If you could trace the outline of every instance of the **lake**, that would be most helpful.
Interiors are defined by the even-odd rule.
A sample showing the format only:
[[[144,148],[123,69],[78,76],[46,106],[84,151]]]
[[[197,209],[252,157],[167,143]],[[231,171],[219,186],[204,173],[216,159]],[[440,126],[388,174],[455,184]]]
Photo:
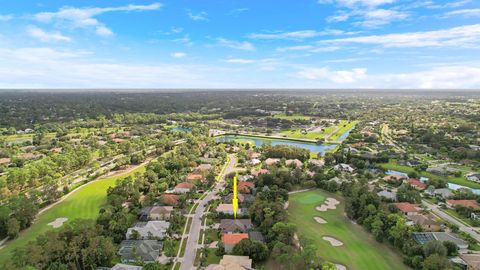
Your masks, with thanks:
[[[304,142],[276,139],[267,139],[255,137],[246,136],[242,135],[223,135],[216,138],[217,142],[223,142],[239,140],[250,141],[254,143],[258,147],[262,145],[267,141],[273,145],[288,145],[309,150],[316,153],[320,153],[323,155],[329,150],[331,150],[337,147],[337,144],[319,144]]]

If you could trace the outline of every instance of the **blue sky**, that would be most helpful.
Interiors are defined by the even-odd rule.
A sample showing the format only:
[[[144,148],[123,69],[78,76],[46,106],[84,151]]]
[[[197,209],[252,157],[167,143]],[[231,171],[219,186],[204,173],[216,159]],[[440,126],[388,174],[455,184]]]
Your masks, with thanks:
[[[2,1],[0,12],[0,88],[252,88],[480,88],[480,1],[472,0],[415,1],[407,0],[347,0],[205,1],[110,1]]]

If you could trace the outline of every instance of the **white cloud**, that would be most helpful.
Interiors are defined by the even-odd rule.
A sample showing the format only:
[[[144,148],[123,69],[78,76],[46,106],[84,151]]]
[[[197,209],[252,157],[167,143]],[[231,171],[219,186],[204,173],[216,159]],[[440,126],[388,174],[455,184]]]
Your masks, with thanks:
[[[302,30],[289,32],[265,33],[253,33],[248,35],[247,37],[253,39],[259,39],[282,40],[301,40],[321,36],[331,35],[335,35],[350,34],[341,30],[333,29],[329,29],[324,31],[306,30]]]
[[[455,16],[474,17],[480,17],[480,8],[476,8],[478,9],[464,9],[451,11],[446,13],[445,16],[448,17]]]
[[[311,87],[332,87],[355,88],[400,89],[476,89],[480,87],[480,68],[473,66],[438,66],[430,69],[416,72],[404,73],[369,74],[367,68],[356,68],[349,70],[332,70],[328,68],[302,68],[292,76],[301,79],[307,80],[311,83],[306,83]]]
[[[12,19],[13,19],[13,15],[0,15],[0,21],[8,21]]]
[[[343,6],[352,7],[358,5],[372,7],[374,7],[386,4],[390,4],[396,1],[394,0],[319,0],[318,3],[323,4],[331,4],[335,3],[335,4]]]
[[[37,27],[31,27],[26,31],[30,34],[29,35],[43,42],[51,42],[64,41],[68,42],[72,39],[68,37],[63,35],[59,32],[46,32],[43,30]]]
[[[256,61],[251,59],[245,59],[236,58],[232,59],[229,59],[225,60],[225,62],[235,64],[251,64],[256,63]]]
[[[337,39],[324,41],[324,42],[337,44],[342,43],[350,43],[365,44],[380,45],[384,47],[395,47],[399,48],[406,47],[478,47],[480,42],[480,24],[476,24],[472,25],[468,25],[446,29],[432,31],[404,33],[398,34],[374,35]]]
[[[208,13],[204,11],[198,12],[200,13],[193,13],[190,11],[188,11],[187,14],[189,18],[195,21],[207,21],[209,20],[207,16],[208,16]]]
[[[376,27],[388,24],[394,21],[402,20],[408,17],[408,13],[394,10],[384,9],[375,9],[366,11],[363,15],[363,20],[357,22],[354,24],[366,27]]]
[[[171,57],[176,58],[183,58],[187,56],[187,54],[183,52],[175,52],[171,54]]]
[[[280,47],[276,49],[279,52],[283,52],[300,51],[304,51],[316,53],[323,52],[331,52],[336,51],[340,49],[340,47],[336,46],[322,46],[304,45],[300,45],[298,46],[294,46]]]
[[[48,23],[56,23],[56,25],[62,25],[66,23],[75,28],[93,28],[98,35],[103,36],[109,36],[113,34],[112,30],[110,29],[104,24],[96,19],[95,17],[104,13],[113,12],[120,12],[145,11],[158,10],[163,6],[159,3],[155,3],[148,5],[129,5],[117,7],[107,7],[103,8],[95,7],[82,8],[64,7],[56,12],[44,12],[33,15],[35,19],[41,22]]]
[[[296,77],[301,79],[314,80],[329,80],[332,82],[339,84],[353,83],[357,81],[365,78],[366,76],[367,69],[363,68],[356,68],[349,70],[334,71],[328,68],[304,68],[296,73]]]
[[[244,41],[238,41],[228,40],[224,38],[218,38],[217,40],[217,44],[221,46],[230,48],[234,49],[250,51],[256,50],[252,43]]]

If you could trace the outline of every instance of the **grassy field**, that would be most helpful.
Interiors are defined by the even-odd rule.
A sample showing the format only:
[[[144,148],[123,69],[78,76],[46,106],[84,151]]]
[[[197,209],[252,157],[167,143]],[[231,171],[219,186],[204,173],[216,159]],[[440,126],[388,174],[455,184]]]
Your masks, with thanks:
[[[445,179],[449,182],[460,185],[465,186],[476,189],[480,189],[480,184],[478,183],[467,180],[463,175],[459,177],[450,176],[446,177],[440,176],[424,171],[422,172],[417,172],[419,176],[422,176],[433,179]],[[396,160],[391,160],[387,163],[380,163],[379,165],[385,169],[389,170],[393,170],[406,173],[415,172],[414,168],[408,166],[400,165],[396,163]]]
[[[336,127],[337,126],[329,126],[331,127],[327,127],[321,132],[309,132],[305,134],[301,132],[303,130],[301,129],[292,129],[282,130],[280,133],[283,135],[285,135],[290,138],[309,139],[319,139],[323,138],[328,134],[333,131]]]
[[[350,122],[345,120],[341,120],[339,125],[337,125],[341,127],[333,134],[327,139],[334,141],[339,140],[339,137],[342,135],[358,123],[358,121],[354,121]]]
[[[4,248],[0,249],[0,266],[11,256],[11,252],[16,248],[26,245],[29,241],[33,241],[38,236],[53,228],[47,224],[58,218],[63,217],[68,218],[68,222],[77,219],[95,219],[98,215],[100,209],[106,200],[106,192],[108,188],[114,185],[118,179],[132,175],[136,172],[145,172],[145,164],[130,172],[102,179],[80,187],[72,192],[70,196],[60,203],[54,206],[41,214],[30,228],[21,232],[18,238],[12,241],[8,242]]]
[[[311,118],[310,116],[300,115],[292,115],[288,116],[284,113],[279,113],[281,114],[276,114],[273,116],[274,118],[285,119],[292,120],[296,119],[303,120],[310,120]]]
[[[326,260],[345,265],[349,270],[392,269],[410,269],[403,264],[401,256],[388,246],[375,241],[373,237],[362,228],[348,220],[344,215],[344,208],[343,199],[339,197],[320,190],[311,190],[290,195],[288,213],[289,211],[289,220],[297,225],[297,230],[300,237],[305,237],[310,239],[317,245],[318,251],[318,255]],[[342,202],[336,209],[325,212],[316,211],[315,207],[321,205],[327,197],[333,197]],[[343,242],[343,246],[335,247],[331,246],[330,243],[322,239],[323,236],[330,236]],[[326,224],[318,224],[313,218],[317,216],[322,218],[329,222]]]

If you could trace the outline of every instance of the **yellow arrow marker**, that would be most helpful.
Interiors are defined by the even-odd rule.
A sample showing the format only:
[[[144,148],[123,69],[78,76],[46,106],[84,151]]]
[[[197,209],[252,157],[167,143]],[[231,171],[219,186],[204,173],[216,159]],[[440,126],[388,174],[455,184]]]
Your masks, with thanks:
[[[234,218],[236,219],[237,211],[238,207],[237,190],[237,176],[235,175],[233,179],[233,197],[232,202],[234,214]]]

